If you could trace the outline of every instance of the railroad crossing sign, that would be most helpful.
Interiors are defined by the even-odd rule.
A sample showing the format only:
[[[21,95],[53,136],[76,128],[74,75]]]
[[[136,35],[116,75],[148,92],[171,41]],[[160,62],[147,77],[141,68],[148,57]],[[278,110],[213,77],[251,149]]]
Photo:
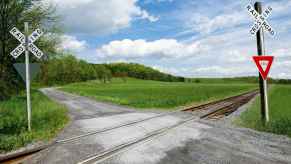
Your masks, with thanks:
[[[254,7],[250,4],[247,5],[246,8],[248,12],[253,18],[255,21],[254,25],[251,27],[250,31],[251,35],[256,36],[257,42],[257,48],[258,56],[254,56],[253,59],[255,62],[258,68],[260,73],[259,78],[260,91],[261,101],[261,116],[263,123],[267,123],[269,120],[269,113],[268,96],[267,77],[270,69],[273,62],[274,58],[273,56],[264,56],[266,52],[265,53],[264,38],[264,34],[263,30],[265,29],[269,34],[269,35],[273,37],[277,34],[276,33],[275,31],[267,21],[267,20],[271,13],[273,9],[271,7],[267,7],[263,12],[262,9],[262,3],[260,2],[255,2]]]
[[[266,80],[268,76],[268,74],[272,65],[274,58],[273,56],[253,56],[253,59],[258,68],[259,71],[263,79]]]
[[[253,5],[249,4],[246,7],[246,8],[248,12],[253,18],[255,21],[255,22],[251,28],[250,31],[251,35],[255,36],[262,26],[270,35],[270,36],[274,37],[276,34],[276,32],[275,31],[267,21],[267,20],[271,13],[273,9],[271,8],[273,7],[267,7],[264,12],[261,13],[263,14],[258,13],[252,6]]]
[[[19,57],[25,50],[26,49],[25,46],[26,45],[25,40],[25,35],[20,32],[15,26],[10,32],[21,44],[10,53],[15,59]],[[43,35],[43,33],[41,29],[36,29],[28,38],[28,42],[27,40],[28,45],[27,47],[29,51],[33,53],[36,57],[40,59],[43,55],[43,52],[37,47],[33,44],[39,37]]]
[[[31,106],[30,87],[30,80],[31,74],[30,70],[29,57],[29,50],[35,56],[39,59],[44,55],[42,51],[37,47],[33,44],[36,40],[40,38],[43,34],[42,30],[38,29],[37,29],[30,35],[28,35],[28,23],[26,22],[24,23],[25,29],[25,35],[19,31],[15,26],[10,32],[20,43],[20,45],[15,48],[10,54],[16,59],[17,58],[24,52],[25,52],[25,80],[26,84],[27,102],[27,110],[28,126],[28,130],[31,131]],[[24,64],[15,64],[14,66],[24,79],[24,71],[23,73]],[[38,66],[34,64],[32,66],[32,70],[36,70]]]

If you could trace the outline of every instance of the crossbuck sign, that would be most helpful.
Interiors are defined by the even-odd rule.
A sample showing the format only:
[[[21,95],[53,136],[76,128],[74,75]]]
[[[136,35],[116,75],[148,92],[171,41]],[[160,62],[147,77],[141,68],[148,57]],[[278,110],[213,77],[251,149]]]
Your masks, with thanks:
[[[25,35],[20,32],[15,26],[10,32],[21,44],[15,49],[10,53],[14,58],[16,58],[20,56],[25,50],[26,49],[25,46],[26,42]],[[41,29],[36,29],[28,38],[27,44],[28,42],[28,47],[27,47],[29,51],[33,53],[36,57],[40,59],[43,55],[43,52],[37,47],[33,44],[43,33]]]
[[[273,9],[271,7],[267,7],[264,12],[261,13],[263,14],[260,14],[253,8],[251,4],[248,4],[246,7],[247,10],[250,15],[254,18],[255,22],[253,26],[251,28],[250,32],[254,37],[260,29],[262,26],[270,35],[270,36],[274,37],[276,34],[276,32],[275,31],[267,21],[267,20],[271,13]]]
[[[28,36],[28,23],[26,22],[24,23],[25,27],[25,35],[22,33],[15,27],[14,28],[10,30],[10,32],[21,44],[10,53],[15,59],[19,57],[24,51],[25,53],[26,81],[27,102],[27,110],[28,126],[28,130],[31,131],[31,107],[30,88],[30,73],[29,54],[29,50],[35,56],[39,59],[44,55],[42,51],[37,47],[33,44],[33,43],[43,35],[43,31],[40,29],[36,29],[32,34]]]

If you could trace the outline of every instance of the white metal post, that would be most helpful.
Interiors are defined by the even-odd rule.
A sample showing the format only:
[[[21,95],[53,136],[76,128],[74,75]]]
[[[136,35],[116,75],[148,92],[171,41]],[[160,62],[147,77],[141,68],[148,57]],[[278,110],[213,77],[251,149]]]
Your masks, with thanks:
[[[268,97],[268,93],[267,80],[264,80],[264,92],[265,106],[265,113],[266,117],[265,115],[266,122],[269,122],[269,112]]]
[[[28,27],[29,29],[28,25],[28,22],[26,22],[24,23],[25,27],[25,55],[26,71],[26,84],[27,100],[27,108],[28,124],[28,130],[31,131],[31,105],[30,88],[30,75],[29,58],[28,41],[28,31],[29,33]]]
[[[264,104],[265,110],[265,122],[268,123],[269,121],[269,111],[268,96],[268,82],[266,78],[263,82],[264,96],[264,98],[265,102],[264,100],[265,106]],[[262,28],[261,27],[262,32],[263,48],[263,52],[264,54],[262,55],[266,55],[265,39],[264,33]]]

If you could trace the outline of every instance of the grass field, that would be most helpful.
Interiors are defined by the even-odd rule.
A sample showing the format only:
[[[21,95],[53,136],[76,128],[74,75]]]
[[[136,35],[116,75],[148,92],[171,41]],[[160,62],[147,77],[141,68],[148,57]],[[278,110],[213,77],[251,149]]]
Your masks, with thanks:
[[[27,124],[26,101],[26,97],[22,96],[14,97],[7,101],[0,102],[0,153],[3,152],[14,150],[27,144],[36,141],[46,141],[55,136],[59,130],[63,128],[68,121],[67,111],[64,106],[59,105],[53,102],[37,91],[33,89],[32,94],[32,132],[27,132]]]
[[[172,109],[176,107],[193,104],[198,104],[234,95],[253,89],[258,86],[254,84],[248,84],[244,83],[238,84],[214,84],[209,81],[209,83],[185,83],[149,81],[133,79],[128,79],[126,83],[119,79],[113,79],[112,83],[103,84],[98,81],[92,81],[80,83],[76,83],[64,86],[62,90],[73,93],[94,98],[97,100],[112,102],[117,104],[129,106],[139,108],[151,108]]]
[[[259,96],[256,100],[249,110],[248,110],[242,114],[241,118],[236,121],[236,123],[242,126],[252,128],[257,130],[262,131],[270,132],[278,134],[287,135],[291,138],[291,85],[275,85],[270,89],[269,94],[269,107],[270,121],[267,125],[263,126],[262,122],[260,120],[260,101]]]

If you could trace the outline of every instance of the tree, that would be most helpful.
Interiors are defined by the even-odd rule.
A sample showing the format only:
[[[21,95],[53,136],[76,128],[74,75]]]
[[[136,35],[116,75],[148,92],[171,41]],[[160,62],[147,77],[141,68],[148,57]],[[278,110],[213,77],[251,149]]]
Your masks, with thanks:
[[[106,81],[110,82],[112,77],[112,72],[107,68],[103,65],[97,65],[95,66],[96,70],[97,78],[104,83],[108,82]]]
[[[9,32],[13,27],[17,27],[19,30],[23,31],[24,27],[24,22],[28,21],[32,27],[29,28],[33,29],[37,27],[41,27],[45,32],[53,33],[58,32],[57,23],[57,18],[54,14],[53,6],[42,6],[40,0],[1,0],[0,3],[0,72],[1,90],[0,95],[6,95],[4,96],[0,96],[0,101],[7,97],[14,92],[19,88],[24,86],[22,81],[19,76],[16,72],[13,67],[13,63],[18,62],[24,62],[24,54],[16,60],[8,54],[15,48],[20,44],[16,39],[11,36]],[[55,49],[57,42],[56,36],[50,35],[45,35],[37,44],[47,55],[55,51]]]

